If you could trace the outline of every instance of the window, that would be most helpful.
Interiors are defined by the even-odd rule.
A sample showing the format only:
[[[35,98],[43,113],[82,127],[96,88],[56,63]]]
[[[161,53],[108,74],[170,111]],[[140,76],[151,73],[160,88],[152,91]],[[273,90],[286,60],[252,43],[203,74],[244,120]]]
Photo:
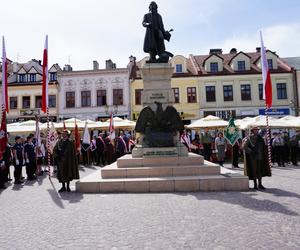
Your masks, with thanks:
[[[182,73],[183,72],[182,68],[182,64],[176,64],[176,73]]]
[[[90,107],[91,105],[91,91],[81,91],[81,106],[84,107]]]
[[[29,74],[29,81],[32,82],[36,82],[36,74]]]
[[[18,105],[17,101],[17,97],[10,97],[10,109],[17,109]]]
[[[196,87],[188,87],[187,90],[187,99],[188,103],[195,103],[197,102],[196,93]]]
[[[267,59],[268,67],[268,69],[272,70],[273,68],[273,60],[271,59]]]
[[[35,107],[38,108],[42,108],[42,96],[36,96],[35,99]]]
[[[286,83],[277,83],[277,98],[280,99],[287,99],[287,94]]]
[[[259,96],[259,100],[263,100],[263,84],[258,84]]]
[[[50,81],[56,81],[57,79],[57,73],[55,72],[51,72],[50,75]]]
[[[172,88],[174,93],[174,103],[179,103],[180,102],[179,95],[179,88]]]
[[[217,62],[214,62],[210,63],[210,72],[214,72],[212,73],[218,72],[218,63]]]
[[[224,101],[233,101],[233,89],[232,85],[224,85],[223,87]]]
[[[238,61],[237,63],[238,67],[238,71],[245,71],[246,70],[245,61]]]
[[[22,98],[23,102],[23,106],[22,104],[23,109],[31,108],[30,107],[30,96],[23,96],[23,100]]]
[[[69,108],[74,108],[75,106],[75,92],[66,92],[66,107]]]
[[[135,104],[137,105],[141,105],[141,99],[142,89],[136,89],[135,92]]]
[[[241,100],[251,100],[251,85],[249,84],[243,84],[245,85],[241,85]]]
[[[23,83],[21,82],[26,82],[26,75],[24,74],[20,74],[18,75],[19,77],[19,82],[20,82]]]
[[[113,105],[123,105],[123,89],[113,89]]]
[[[56,106],[56,95],[49,95],[48,99],[49,97],[48,102],[49,108],[55,108]]]
[[[209,102],[214,102],[216,101],[215,90],[215,86],[206,86],[206,101]]]
[[[106,90],[97,90],[97,106],[103,106],[107,104],[106,99]]]

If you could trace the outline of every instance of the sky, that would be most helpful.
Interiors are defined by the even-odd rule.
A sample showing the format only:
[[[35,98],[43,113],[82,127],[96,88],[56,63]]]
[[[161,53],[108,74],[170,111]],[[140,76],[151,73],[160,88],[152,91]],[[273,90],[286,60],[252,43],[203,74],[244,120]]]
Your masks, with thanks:
[[[33,59],[41,60],[46,33],[49,37],[49,64],[58,63],[61,67],[70,63],[74,70],[92,69],[92,60],[98,60],[101,69],[105,67],[105,60],[110,59],[117,64],[117,67],[126,67],[130,54],[140,60],[147,55],[143,51],[143,44],[145,29],[142,25],[143,16],[148,12],[149,0],[25,0],[0,0],[0,35],[5,36],[7,55],[9,59],[23,63]],[[210,48],[222,48],[224,53],[228,53],[232,47],[239,51],[254,52],[256,47],[260,47],[259,30],[263,32],[265,46],[269,49],[276,52],[281,57],[287,57],[300,56],[300,0],[157,0],[158,10],[162,16],[166,30],[174,29],[170,42],[166,42],[166,49],[176,55],[180,54],[187,57],[191,54],[198,55],[208,54]]]

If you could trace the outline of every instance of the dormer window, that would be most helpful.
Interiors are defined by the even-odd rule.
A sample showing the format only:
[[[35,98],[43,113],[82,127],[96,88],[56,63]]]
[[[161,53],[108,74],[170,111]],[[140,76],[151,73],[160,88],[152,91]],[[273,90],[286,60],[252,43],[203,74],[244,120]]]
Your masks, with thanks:
[[[245,71],[246,69],[245,61],[239,61],[237,62],[238,70],[239,71]]]
[[[50,81],[57,81],[57,73],[55,72],[51,72],[50,75]]]
[[[218,72],[218,63],[217,62],[214,62],[210,63],[210,72],[214,73],[217,72]]]
[[[267,59],[268,67],[268,69],[272,70],[273,68],[273,60],[271,59]]]
[[[176,64],[176,73],[182,73],[183,71],[183,69],[182,64]]]
[[[29,74],[29,81],[32,82],[36,82],[36,74]]]
[[[25,82],[26,82],[26,74],[19,74],[18,77],[18,82],[22,83]]]

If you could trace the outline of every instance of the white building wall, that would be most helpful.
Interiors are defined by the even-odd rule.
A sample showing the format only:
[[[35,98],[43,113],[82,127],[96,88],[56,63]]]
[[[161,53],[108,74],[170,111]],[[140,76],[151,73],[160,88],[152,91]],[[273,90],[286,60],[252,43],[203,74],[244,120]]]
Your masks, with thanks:
[[[106,90],[107,105],[109,106],[109,111],[113,111],[115,107],[113,107],[113,89],[123,89],[123,105],[119,106],[117,112],[116,116],[123,116],[130,117],[129,92],[129,73],[127,69],[118,69],[114,70],[100,70],[82,71],[62,72],[58,79],[60,84],[59,95],[59,118],[61,119],[75,117],[79,119],[88,119],[95,120],[99,117],[104,117],[108,116],[105,106],[97,107],[97,90],[103,89]],[[81,107],[81,91],[85,90],[91,91],[91,107]],[[73,91],[75,92],[75,108],[66,108],[66,92]]]

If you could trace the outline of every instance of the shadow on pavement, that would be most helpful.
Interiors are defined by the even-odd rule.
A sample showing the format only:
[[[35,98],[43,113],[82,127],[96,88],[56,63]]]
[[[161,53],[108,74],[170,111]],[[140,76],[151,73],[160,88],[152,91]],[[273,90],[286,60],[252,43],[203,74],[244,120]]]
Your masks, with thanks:
[[[65,208],[63,203],[62,200],[68,200],[70,204],[71,203],[75,203],[80,202],[80,201],[83,197],[84,196],[80,193],[77,193],[73,191],[72,192],[68,192],[58,193],[58,191],[55,186],[52,180],[53,179],[49,179],[50,185],[51,183],[52,189],[47,190],[54,203],[59,207],[63,209]]]
[[[211,193],[190,193],[188,194],[193,195],[199,200],[218,200],[226,203],[239,205],[245,208],[257,211],[266,212],[274,212],[292,216],[300,216],[297,212],[292,211],[288,208],[280,203],[273,201],[265,199],[257,199],[254,197],[259,195],[255,192],[250,193],[248,192],[213,192]],[[281,195],[279,196],[289,196],[289,193],[293,196],[297,194],[277,189]],[[274,193],[276,195],[273,188],[270,193]],[[267,192],[266,190],[263,192]]]
[[[300,194],[292,192],[279,189],[275,188],[269,188],[264,191],[265,193],[269,193],[275,195],[273,196],[284,197],[292,197],[300,199]]]

